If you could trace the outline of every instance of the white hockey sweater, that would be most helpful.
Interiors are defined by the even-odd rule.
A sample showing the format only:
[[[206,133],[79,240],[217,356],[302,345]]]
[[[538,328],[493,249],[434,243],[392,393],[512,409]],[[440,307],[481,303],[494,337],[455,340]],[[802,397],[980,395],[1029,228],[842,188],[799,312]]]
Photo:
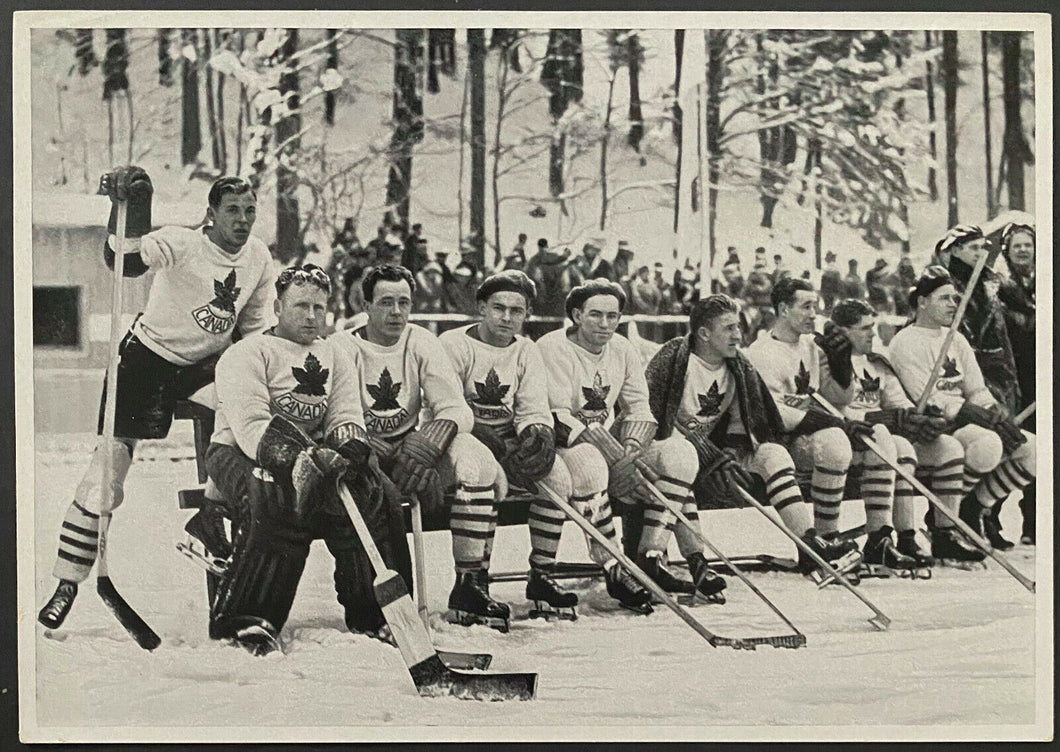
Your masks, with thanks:
[[[473,413],[477,423],[501,430],[511,425],[517,435],[528,425],[537,424],[552,425],[553,421],[548,402],[548,381],[543,360],[535,343],[525,336],[518,336],[506,347],[495,347],[471,336],[471,331],[477,324],[447,331],[439,336],[439,342],[449,357],[462,383],[464,396]]]
[[[349,422],[364,427],[356,362],[346,354],[339,358],[330,340],[318,340],[308,346],[279,337],[269,330],[238,341],[220,357],[215,370],[215,380],[218,399],[212,442],[237,446],[249,457],[256,458],[259,443],[273,415],[283,415],[315,440],[321,439],[335,427]]]
[[[419,325],[408,325],[396,343],[390,346],[377,345],[360,336],[364,325],[332,334],[328,339],[336,344],[337,355],[346,352],[357,365],[360,378],[361,402],[367,431],[374,437],[390,440],[399,438],[417,425],[421,409],[427,408],[434,419],[447,419],[455,421],[460,432],[470,432],[474,424],[473,414],[464,399],[462,386],[448,357],[434,335]]]
[[[252,235],[237,253],[229,254],[209,240],[204,231],[167,225],[140,238],[125,240],[125,252],[139,252],[144,264],[156,272],[145,309],[134,325],[133,331],[149,349],[175,365],[189,365],[221,351],[231,344],[233,330],[238,323],[242,336],[260,332],[274,323],[273,301],[275,296],[271,254],[263,242]],[[113,235],[110,240],[111,249],[116,245]]]
[[[972,347],[963,335],[956,331],[927,404],[939,406],[947,418],[953,418],[966,399],[983,407],[993,406],[995,400],[986,386]],[[923,392],[946,335],[947,329],[922,327],[914,324],[899,330],[889,344],[890,359],[906,391],[917,400]]]
[[[676,428],[684,435],[697,430],[703,435],[709,435],[718,421],[729,411],[731,418],[727,432],[733,434],[745,434],[738,408],[734,408],[735,380],[724,362],[714,369],[692,351],[689,356],[684,387],[676,415]]]
[[[600,354],[594,354],[569,339],[566,329],[561,328],[545,335],[537,341],[538,348],[544,355],[548,379],[549,403],[556,420],[570,431],[567,443],[573,443],[589,423],[598,423],[609,429],[615,419],[615,406],[620,407],[622,420],[655,422],[649,407],[645,365],[633,345],[616,333]]]
[[[895,372],[877,360],[870,359],[867,355],[855,355],[851,357],[854,374],[854,395],[852,400],[842,411],[847,418],[862,421],[867,413],[880,410],[903,409],[914,407]]]

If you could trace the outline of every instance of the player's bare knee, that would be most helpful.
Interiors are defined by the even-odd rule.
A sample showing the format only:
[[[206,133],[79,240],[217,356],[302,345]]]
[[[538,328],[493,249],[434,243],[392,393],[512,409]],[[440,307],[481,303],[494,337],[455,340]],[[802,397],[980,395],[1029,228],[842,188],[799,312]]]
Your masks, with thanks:
[[[837,427],[820,430],[813,434],[813,455],[815,465],[820,467],[839,470],[845,470],[849,467],[852,457],[852,450],[848,439],[843,430]]]

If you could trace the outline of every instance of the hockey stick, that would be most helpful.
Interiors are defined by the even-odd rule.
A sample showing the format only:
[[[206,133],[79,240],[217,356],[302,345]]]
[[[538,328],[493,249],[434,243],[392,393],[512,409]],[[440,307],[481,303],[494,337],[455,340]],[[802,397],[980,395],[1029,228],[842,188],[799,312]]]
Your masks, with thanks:
[[[423,532],[422,513],[418,500],[413,499],[410,507],[415,565],[414,570],[417,609],[425,629],[430,633],[425,571],[425,559],[423,543]],[[492,655],[488,653],[468,653],[438,650],[439,655],[448,668],[467,669],[487,669],[492,661]]]
[[[862,442],[931,503],[934,508],[949,520],[972,542],[1000,565],[1030,592],[1035,593],[1035,583],[1017,570],[985,540],[977,534],[961,519],[947,508],[936,495],[904,468],[884,455],[877,443],[870,437],[861,437]],[[813,396],[832,414],[841,417],[836,409],[815,392]]]
[[[916,413],[923,413],[927,405],[928,400],[939,376],[940,371],[952,341],[962,320],[971,298],[972,293],[977,282],[988,259],[989,253],[984,250],[976,262],[957,309],[925,386],[924,390],[916,404]]]
[[[373,585],[376,598],[418,692],[422,696],[452,696],[462,699],[490,700],[533,699],[536,691],[537,673],[481,674],[462,673],[446,666],[432,644],[427,630],[420,620],[414,604],[400,575],[387,567],[348,488],[340,479],[336,484],[338,493],[368,556],[376,576]]]
[[[785,647],[800,647],[806,645],[806,638],[787,618],[749,579],[739,568],[703,535],[701,530],[684,514],[679,505],[669,499],[651,482],[645,482],[647,487],[654,498],[667,509],[692,533],[702,546],[706,547],[716,556],[761,600],[775,613],[794,634],[794,645],[791,636],[784,636],[760,638],[770,644],[781,645]],[[620,459],[626,453],[618,440],[599,424],[590,424],[587,428],[594,446],[601,450],[606,461],[610,464]],[[772,640],[782,641],[777,643]]]
[[[754,649],[759,644],[778,644],[770,640],[776,638],[731,638],[715,634],[709,630],[667,593],[635,564],[608,538],[573,508],[568,502],[542,482],[538,482],[536,487],[591,538],[598,543],[639,582],[713,647],[731,647],[737,649]],[[797,647],[793,636],[790,644],[781,646],[790,647]]]
[[[122,323],[123,299],[124,248],[128,201],[122,199],[117,202],[117,215],[115,239],[109,354],[102,439],[105,448],[102,472],[100,523],[98,536],[97,593],[133,639],[143,648],[150,651],[158,647],[161,642],[159,637],[124,599],[117,590],[109,576],[107,562],[107,539],[113,503],[114,460],[113,449],[115,438],[117,377],[120,358],[119,348],[123,333]]]
[[[1033,402],[1011,419],[1012,421],[1017,426],[1031,416],[1036,410],[1036,402]]]
[[[797,570],[797,562],[791,559],[765,554],[730,556],[730,561],[738,564],[744,572],[792,572]],[[567,562],[559,561],[549,573],[554,580],[591,579],[603,578],[605,572],[602,566],[593,562]],[[490,574],[490,583],[525,582],[528,578],[527,570],[504,571]],[[732,570],[719,558],[706,558],[705,560],[718,574],[732,574]],[[670,559],[669,564],[673,566],[683,566],[687,568],[687,562],[680,559]]]

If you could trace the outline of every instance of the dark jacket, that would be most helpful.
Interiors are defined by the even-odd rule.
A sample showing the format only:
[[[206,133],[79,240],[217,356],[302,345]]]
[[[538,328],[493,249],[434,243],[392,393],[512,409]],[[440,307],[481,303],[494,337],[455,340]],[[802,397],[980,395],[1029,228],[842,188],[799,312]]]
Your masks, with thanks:
[[[728,412],[716,424],[709,437],[714,444],[722,448],[740,448],[751,450],[761,443],[780,441],[783,434],[783,423],[771,394],[756,370],[742,353],[737,352],[736,356],[725,360],[726,366],[733,376],[736,389],[736,402],[748,434],[729,434],[730,416]],[[672,434],[684,388],[690,353],[690,334],[670,340],[664,344],[647,365],[646,375],[649,391],[649,406],[658,425],[656,438],[665,439]]]

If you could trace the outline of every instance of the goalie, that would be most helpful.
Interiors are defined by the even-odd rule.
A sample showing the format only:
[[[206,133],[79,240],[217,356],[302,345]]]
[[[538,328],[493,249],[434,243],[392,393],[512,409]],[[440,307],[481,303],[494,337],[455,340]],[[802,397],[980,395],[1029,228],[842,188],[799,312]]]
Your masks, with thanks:
[[[259,656],[279,648],[279,635],[288,616],[312,541],[323,538],[335,561],[334,585],[350,631],[385,637],[384,618],[372,592],[373,569],[335,490],[336,480],[347,484],[387,565],[400,573],[411,589],[411,562],[397,496],[385,492],[384,480],[376,469],[364,427],[356,360],[336,356],[331,341],[321,340],[331,281],[321,268],[311,265],[285,269],[276,280],[276,326],[236,344],[219,361],[215,372],[218,403],[216,427],[206,458],[208,472],[233,511],[233,554],[219,586],[210,614],[210,637],[233,640]]]

